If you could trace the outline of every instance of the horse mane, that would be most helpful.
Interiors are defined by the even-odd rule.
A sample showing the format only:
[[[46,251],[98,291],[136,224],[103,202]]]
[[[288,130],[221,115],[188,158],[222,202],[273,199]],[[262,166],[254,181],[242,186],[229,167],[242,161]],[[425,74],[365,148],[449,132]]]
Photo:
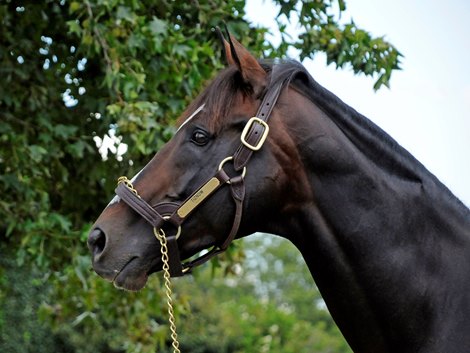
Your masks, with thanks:
[[[392,169],[396,175],[398,171],[404,179],[418,179],[421,172],[426,171],[425,167],[391,137],[379,127],[367,118],[345,103],[335,95],[325,88],[316,82],[303,65],[293,60],[289,60],[284,62],[279,70],[275,81],[286,80],[292,85],[302,94],[308,98],[324,112],[341,130],[354,144],[358,148],[367,156],[373,160],[377,157],[376,153],[380,150],[381,158],[386,157],[385,162],[382,158],[381,163],[386,162],[381,168]],[[371,135],[376,139],[379,141],[371,141]]]
[[[379,164],[381,169],[388,173],[401,179],[421,184],[430,182],[436,186],[439,192],[440,203],[444,194],[450,202],[466,216],[470,214],[469,209],[434,175],[420,162],[387,133],[366,117],[345,103],[331,92],[316,82],[302,64],[293,60],[287,60],[282,62],[274,72],[276,76],[272,84],[284,80],[288,82],[323,111],[371,162]]]

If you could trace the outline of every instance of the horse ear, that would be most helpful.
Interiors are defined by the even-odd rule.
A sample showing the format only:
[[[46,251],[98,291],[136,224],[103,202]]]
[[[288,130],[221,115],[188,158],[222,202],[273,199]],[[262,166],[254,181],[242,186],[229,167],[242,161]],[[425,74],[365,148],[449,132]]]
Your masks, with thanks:
[[[218,33],[223,45],[225,57],[229,65],[236,65],[245,83],[251,86],[255,95],[258,96],[262,93],[266,85],[266,78],[267,74],[258,62],[256,58],[244,47],[226,30],[229,41],[225,40],[219,28],[217,28]]]
[[[219,37],[219,39],[223,47],[223,54],[225,58],[228,65],[237,65],[237,64],[234,60],[231,54],[231,48],[229,42],[226,41],[228,40],[225,40],[224,36],[219,27],[216,27],[216,30]]]

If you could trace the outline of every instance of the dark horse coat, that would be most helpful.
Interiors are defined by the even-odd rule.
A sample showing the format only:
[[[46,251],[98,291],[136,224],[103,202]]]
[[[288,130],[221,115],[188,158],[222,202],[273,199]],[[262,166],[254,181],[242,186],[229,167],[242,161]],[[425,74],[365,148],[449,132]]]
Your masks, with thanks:
[[[277,234],[291,240],[301,252],[335,321],[355,352],[439,352],[446,353],[470,351],[470,212],[432,174],[382,130],[316,83],[301,65],[295,62],[261,63],[254,59],[247,50],[233,40],[231,45],[226,44],[227,60],[231,65],[219,74],[183,114],[181,121],[189,117],[173,138],[132,181],[142,200],[153,206],[162,201],[180,204],[214,173],[223,159],[232,155],[240,143],[240,134],[246,123],[256,112],[264,95],[279,81],[287,82],[270,116],[268,137],[261,149],[255,152],[247,165],[242,215],[237,237],[243,237],[257,231]],[[94,225],[89,241],[95,271],[119,287],[137,291],[145,285],[148,275],[162,268],[159,246],[148,223],[117,196],[105,209]],[[224,243],[233,222],[235,207],[228,187],[222,187],[193,212],[182,225],[182,235],[177,241],[178,255],[185,259],[210,246]]]

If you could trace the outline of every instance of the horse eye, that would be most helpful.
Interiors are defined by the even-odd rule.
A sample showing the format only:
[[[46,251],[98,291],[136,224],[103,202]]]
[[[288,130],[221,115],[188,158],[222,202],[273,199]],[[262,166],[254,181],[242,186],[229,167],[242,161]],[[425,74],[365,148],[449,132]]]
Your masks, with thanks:
[[[191,141],[198,145],[202,146],[206,144],[209,140],[209,138],[208,134],[204,131],[198,129],[194,131],[191,138]]]

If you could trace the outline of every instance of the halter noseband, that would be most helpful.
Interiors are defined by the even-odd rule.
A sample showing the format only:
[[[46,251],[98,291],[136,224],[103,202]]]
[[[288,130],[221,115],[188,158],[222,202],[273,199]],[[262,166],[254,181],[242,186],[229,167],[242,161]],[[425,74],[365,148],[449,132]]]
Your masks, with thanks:
[[[216,173],[181,204],[170,202],[160,203],[153,207],[140,197],[137,191],[126,177],[120,177],[115,193],[136,212],[152,225],[155,235],[159,234],[165,236],[162,226],[169,223],[176,227],[177,231],[175,235],[166,236],[168,250],[169,270],[172,277],[181,276],[191,272],[193,267],[201,265],[216,255],[226,250],[237,234],[242,216],[243,202],[245,195],[244,177],[246,172],[246,166],[253,153],[261,148],[269,132],[269,127],[267,122],[283,88],[285,81],[281,81],[269,87],[258,110],[256,115],[247,122],[241,135],[241,143],[235,152],[233,156],[225,158],[220,164]],[[207,253],[188,263],[181,263],[177,240],[181,234],[181,225],[188,216],[205,200],[222,186],[227,184],[230,186],[231,194],[236,206],[233,224],[228,236],[221,245],[216,245]],[[228,176],[222,167],[229,161],[233,162],[234,170],[241,173],[233,177]]]

